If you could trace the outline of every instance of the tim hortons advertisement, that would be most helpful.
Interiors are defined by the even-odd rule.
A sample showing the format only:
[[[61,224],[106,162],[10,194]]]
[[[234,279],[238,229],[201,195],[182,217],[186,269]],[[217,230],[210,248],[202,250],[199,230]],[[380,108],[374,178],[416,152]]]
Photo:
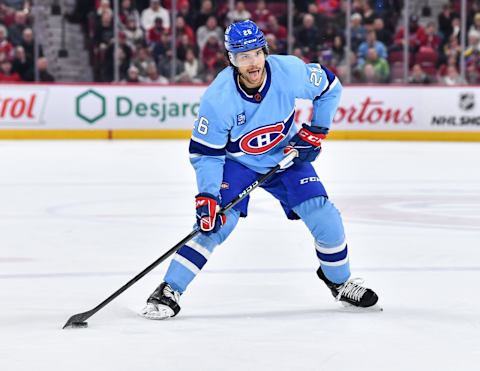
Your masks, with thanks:
[[[205,90],[205,86],[100,85],[1,85],[0,90],[0,129],[87,129],[191,129],[198,112],[201,97]],[[334,130],[353,131],[480,131],[480,89],[476,87],[403,87],[349,86],[344,88],[343,95],[332,125]],[[298,99],[295,118],[297,123],[310,122],[312,115],[312,102]]]
[[[340,105],[334,118],[333,129],[340,130],[401,131],[480,131],[480,112],[479,108],[480,91],[478,87],[469,88],[451,87],[392,87],[388,88],[364,86],[360,87],[345,87]],[[297,105],[297,121],[308,122],[312,114],[312,108],[310,103],[305,101],[299,101]]]

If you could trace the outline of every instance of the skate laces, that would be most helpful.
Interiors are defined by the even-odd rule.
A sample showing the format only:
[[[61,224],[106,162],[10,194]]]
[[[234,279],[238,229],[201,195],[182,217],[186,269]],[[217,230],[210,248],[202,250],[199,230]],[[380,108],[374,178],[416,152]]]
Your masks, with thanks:
[[[179,302],[180,297],[180,293],[174,290],[168,284],[164,287],[163,294],[165,296],[173,300],[177,303]]]
[[[338,302],[341,298],[343,296],[358,302],[362,297],[367,290],[367,288],[362,287],[361,284],[363,284],[364,280],[360,278],[354,278],[349,280],[338,288],[338,295],[335,297]]]

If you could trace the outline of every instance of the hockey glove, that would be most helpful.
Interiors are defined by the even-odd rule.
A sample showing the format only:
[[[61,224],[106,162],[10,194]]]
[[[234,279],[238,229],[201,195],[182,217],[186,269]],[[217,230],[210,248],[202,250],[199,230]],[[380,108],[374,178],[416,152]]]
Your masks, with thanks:
[[[317,158],[321,151],[321,142],[325,139],[328,132],[328,128],[311,126],[304,123],[299,131],[292,139],[289,144],[284,150],[284,154],[288,154],[293,149],[298,150],[298,155],[293,162],[313,162]]]
[[[195,197],[196,205],[196,222],[201,231],[208,234],[212,232],[217,232],[226,222],[226,215],[217,213],[217,206],[221,200],[209,193],[200,193]]]

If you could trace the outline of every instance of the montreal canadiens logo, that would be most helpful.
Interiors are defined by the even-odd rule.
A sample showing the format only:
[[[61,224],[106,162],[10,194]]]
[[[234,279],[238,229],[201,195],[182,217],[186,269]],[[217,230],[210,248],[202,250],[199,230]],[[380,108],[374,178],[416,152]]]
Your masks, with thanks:
[[[247,134],[241,139],[239,144],[240,148],[243,152],[248,154],[257,155],[265,153],[273,148],[285,138],[285,134],[282,133],[285,127],[284,123],[280,122],[273,125],[263,127],[256,129],[251,132]]]

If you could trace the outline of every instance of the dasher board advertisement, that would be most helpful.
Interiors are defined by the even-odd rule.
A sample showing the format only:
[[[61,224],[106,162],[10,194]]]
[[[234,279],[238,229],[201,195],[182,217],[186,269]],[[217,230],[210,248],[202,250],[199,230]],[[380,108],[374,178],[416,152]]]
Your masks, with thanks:
[[[114,130],[150,130],[154,131],[169,130],[176,130],[179,137],[188,137],[188,133],[197,117],[201,98],[207,87],[194,85],[183,86],[167,85],[80,84],[26,85],[3,84],[0,91],[0,131],[23,130]],[[450,87],[348,86],[344,88],[342,98],[332,124],[332,132],[429,132],[433,133],[450,132],[480,132],[480,88],[475,86]],[[310,121],[312,114],[312,105],[309,101],[297,100],[295,119],[297,124]]]

